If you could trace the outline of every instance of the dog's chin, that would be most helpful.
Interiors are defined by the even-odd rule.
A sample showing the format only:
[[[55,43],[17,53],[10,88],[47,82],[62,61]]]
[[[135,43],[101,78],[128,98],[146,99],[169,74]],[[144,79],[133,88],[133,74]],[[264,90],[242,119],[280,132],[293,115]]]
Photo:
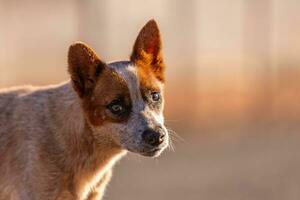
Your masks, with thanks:
[[[132,153],[138,154],[142,156],[149,157],[156,157],[160,156],[163,151],[167,148],[168,144],[168,142],[165,142],[165,143],[159,146],[155,147],[150,147],[144,144],[142,144],[140,145],[135,147],[131,146],[123,145],[123,148]]]
[[[138,154],[142,156],[149,157],[156,157],[160,156],[163,151],[164,151],[165,147],[156,147],[158,148],[144,149],[138,149],[124,148],[128,151],[132,153]]]
[[[147,157],[157,157],[161,155],[163,151],[167,148],[168,144],[166,142],[164,145],[156,147],[150,148],[145,148],[141,151],[137,152],[141,155]]]
[[[156,157],[160,156],[164,149],[162,148],[156,148],[154,149],[140,152],[139,154],[146,157]]]

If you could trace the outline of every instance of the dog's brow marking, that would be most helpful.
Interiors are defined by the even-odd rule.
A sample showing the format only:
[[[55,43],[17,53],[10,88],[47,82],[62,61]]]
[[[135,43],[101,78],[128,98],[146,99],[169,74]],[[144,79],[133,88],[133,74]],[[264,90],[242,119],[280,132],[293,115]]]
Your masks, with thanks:
[[[126,82],[129,90],[132,103],[132,106],[133,112],[137,112],[141,111],[144,107],[145,106],[145,102],[143,100],[142,95],[140,89],[139,76],[138,78],[136,67],[132,64],[128,64],[130,63],[127,64],[120,67],[117,65],[110,65],[110,67],[112,67]]]

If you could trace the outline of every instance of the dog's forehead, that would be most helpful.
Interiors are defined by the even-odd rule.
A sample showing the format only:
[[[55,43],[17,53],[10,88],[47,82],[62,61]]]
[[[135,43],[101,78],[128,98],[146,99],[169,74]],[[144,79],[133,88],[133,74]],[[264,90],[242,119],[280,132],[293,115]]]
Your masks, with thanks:
[[[120,62],[115,62],[108,64],[108,66],[117,72],[120,77],[124,79],[127,83],[136,83],[138,80],[136,68],[135,68],[133,63],[129,61],[118,61]]]
[[[116,61],[118,62],[113,62],[108,64],[108,66],[116,71],[120,77],[122,77],[127,83],[129,90],[133,90],[137,88],[141,89],[145,89],[146,88],[150,90],[159,90],[159,91],[163,89],[163,85],[154,75],[148,68],[143,68],[136,66],[133,62],[127,61]]]
[[[140,90],[139,78],[138,75],[137,70],[133,63],[128,61],[122,61],[118,62],[110,63],[108,66],[117,72],[120,77],[125,80],[128,89],[130,94],[131,100],[133,107],[136,107],[136,105],[140,105],[142,101],[142,98]],[[137,108],[132,108],[135,109],[139,109]]]

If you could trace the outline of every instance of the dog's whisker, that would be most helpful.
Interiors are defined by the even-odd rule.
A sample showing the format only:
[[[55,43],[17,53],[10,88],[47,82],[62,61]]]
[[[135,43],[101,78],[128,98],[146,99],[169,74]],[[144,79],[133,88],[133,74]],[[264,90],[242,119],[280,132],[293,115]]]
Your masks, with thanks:
[[[170,151],[175,152],[175,147],[173,143],[171,136],[169,139],[169,147],[168,147]]]
[[[177,139],[173,137],[175,136],[169,133],[168,142],[169,142],[168,149],[169,150],[173,152],[175,152],[175,149],[173,140],[177,141],[175,140]]]
[[[168,134],[173,138],[174,141],[179,142],[184,142],[184,140],[178,137],[178,136],[171,133]]]
[[[173,130],[169,128],[167,128],[168,131],[170,135],[174,136],[174,139],[175,137],[178,141],[182,142],[186,142],[185,141],[181,136],[178,135],[180,134],[178,134]]]

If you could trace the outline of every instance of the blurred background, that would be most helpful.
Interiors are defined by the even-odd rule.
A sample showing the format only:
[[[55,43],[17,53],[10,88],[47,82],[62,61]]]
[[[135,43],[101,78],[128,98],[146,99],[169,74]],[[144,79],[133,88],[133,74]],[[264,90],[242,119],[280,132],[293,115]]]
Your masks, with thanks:
[[[151,18],[156,19],[160,26],[164,46],[163,51],[167,65],[166,108],[166,123],[178,136],[173,135],[175,151],[166,151],[160,158],[154,159],[144,158],[131,154],[120,162],[116,167],[113,179],[107,190],[105,200],[153,200],[183,200],[249,200],[300,200],[300,125],[300,0],[294,0],[154,0],[148,1],[128,0],[0,0],[0,88],[28,84],[40,85],[55,84],[68,79],[66,59],[68,47],[74,41],[81,40],[93,47],[104,60],[109,61],[128,59],[135,39],[141,27]]]

